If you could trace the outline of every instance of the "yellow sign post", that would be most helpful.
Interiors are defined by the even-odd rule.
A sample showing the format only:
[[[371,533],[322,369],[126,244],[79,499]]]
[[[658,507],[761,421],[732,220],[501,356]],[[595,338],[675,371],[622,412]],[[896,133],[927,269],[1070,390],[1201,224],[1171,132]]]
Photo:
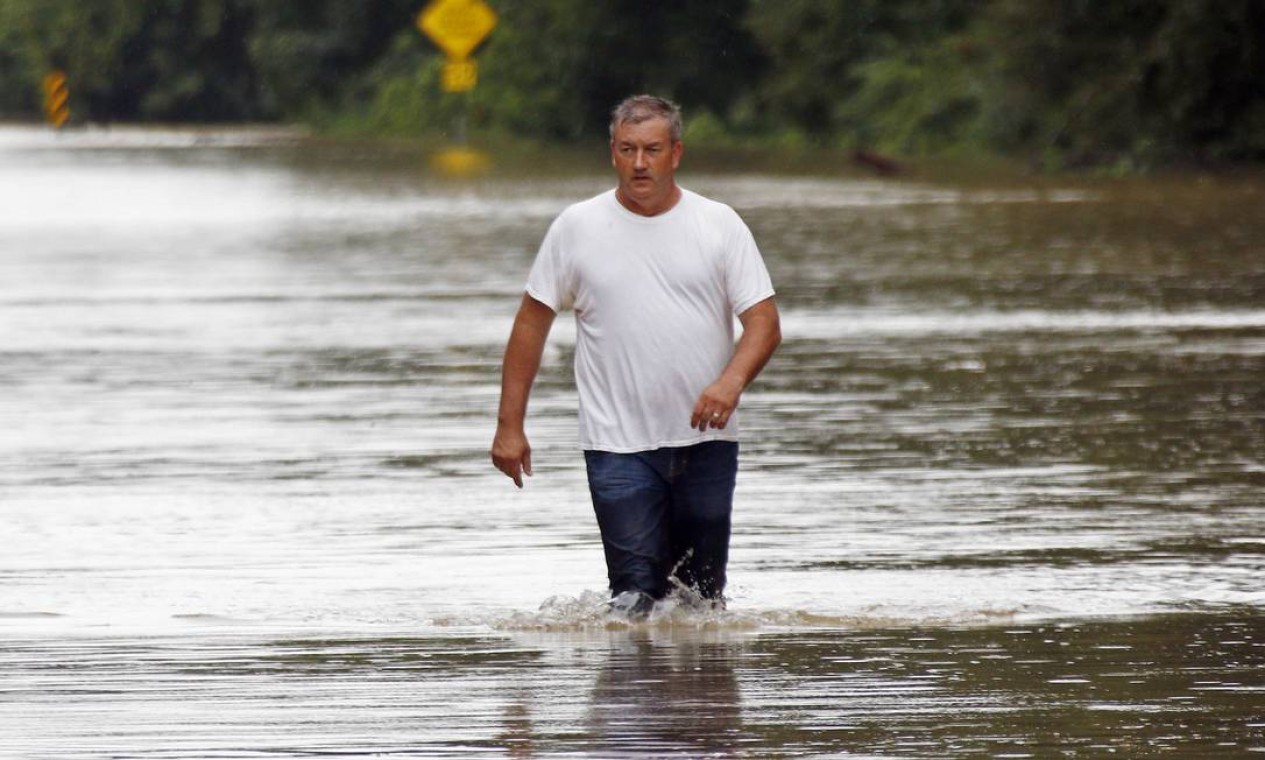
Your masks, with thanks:
[[[44,109],[46,118],[49,124],[59,129],[63,127],[69,119],[70,115],[68,100],[67,76],[62,70],[53,70],[44,77],[42,83],[44,94]]]
[[[441,88],[447,92],[463,92],[472,89],[477,83],[477,64],[468,57],[497,25],[497,14],[484,0],[433,0],[417,16],[417,25],[420,31],[427,36],[446,54],[448,59],[441,72]]]
[[[440,87],[446,92],[463,92],[473,89],[477,82],[477,63],[472,60],[447,61],[442,67],[440,73]]]
[[[447,59],[440,72],[440,87],[444,92],[453,93],[469,92],[476,86],[478,79],[477,63],[469,57],[497,25],[497,14],[484,0],[432,0],[418,15],[416,21],[418,29],[435,43],[446,55]],[[480,151],[465,146],[466,116],[464,112],[455,120],[454,129],[457,145],[439,152],[431,161],[433,167],[445,175],[464,177],[482,173],[490,163],[488,157]],[[469,101],[466,97],[465,105],[468,110]]]

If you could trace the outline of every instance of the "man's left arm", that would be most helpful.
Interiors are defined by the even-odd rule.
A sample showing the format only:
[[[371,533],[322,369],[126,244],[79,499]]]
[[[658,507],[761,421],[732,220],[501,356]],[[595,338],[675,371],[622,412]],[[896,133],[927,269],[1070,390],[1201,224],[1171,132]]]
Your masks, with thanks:
[[[743,333],[730,361],[718,379],[704,390],[697,401],[691,416],[691,426],[703,432],[709,427],[723,429],[739,402],[740,396],[765,366],[781,341],[780,318],[774,297],[770,297],[744,310],[738,317],[743,327]]]

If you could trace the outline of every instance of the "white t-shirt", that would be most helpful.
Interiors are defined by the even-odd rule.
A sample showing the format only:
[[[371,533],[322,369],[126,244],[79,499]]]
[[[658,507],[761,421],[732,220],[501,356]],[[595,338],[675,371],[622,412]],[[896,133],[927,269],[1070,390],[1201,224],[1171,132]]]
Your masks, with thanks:
[[[734,316],[774,294],[770,278],[750,230],[731,207],[683,189],[678,204],[663,214],[649,217],[635,214],[619,204],[614,189],[566,208],[551,225],[529,275],[526,292],[556,312],[573,308],[577,327],[575,372],[579,395],[579,435],[581,448],[617,452],[631,452],[690,445],[709,440],[738,440],[738,416],[736,410],[724,430],[690,428],[690,416],[701,392],[720,377],[734,350]]]

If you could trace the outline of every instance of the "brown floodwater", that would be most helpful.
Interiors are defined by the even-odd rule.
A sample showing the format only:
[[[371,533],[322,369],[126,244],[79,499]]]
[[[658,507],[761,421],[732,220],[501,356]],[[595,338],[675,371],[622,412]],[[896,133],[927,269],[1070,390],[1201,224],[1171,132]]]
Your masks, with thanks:
[[[881,180],[838,166],[687,154],[681,184],[731,204],[750,222],[778,288],[786,342],[746,398],[728,611],[703,614],[667,603],[641,626],[604,616],[604,569],[576,442],[571,319],[558,319],[531,406],[535,475],[520,493],[488,463],[502,348],[535,247],[556,212],[611,185],[601,152],[497,156],[486,175],[444,177],[420,149],[396,144],[328,143],[274,131],[90,130],[59,135],[6,126],[0,136],[0,758],[487,757],[846,757],[851,758],[1262,757],[1265,747],[1265,178],[1257,174],[1123,178],[1031,177],[930,169]]]

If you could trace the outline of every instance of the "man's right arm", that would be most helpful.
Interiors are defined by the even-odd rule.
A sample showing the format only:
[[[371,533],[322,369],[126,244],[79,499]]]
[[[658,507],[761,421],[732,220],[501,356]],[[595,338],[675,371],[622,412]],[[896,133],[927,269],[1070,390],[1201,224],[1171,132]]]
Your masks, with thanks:
[[[529,395],[540,365],[543,350],[555,316],[553,309],[524,293],[505,352],[502,369],[502,384],[497,427],[490,454],[495,466],[513,480],[517,487],[522,488],[522,477],[531,475],[531,449],[525,433],[525,418]]]

